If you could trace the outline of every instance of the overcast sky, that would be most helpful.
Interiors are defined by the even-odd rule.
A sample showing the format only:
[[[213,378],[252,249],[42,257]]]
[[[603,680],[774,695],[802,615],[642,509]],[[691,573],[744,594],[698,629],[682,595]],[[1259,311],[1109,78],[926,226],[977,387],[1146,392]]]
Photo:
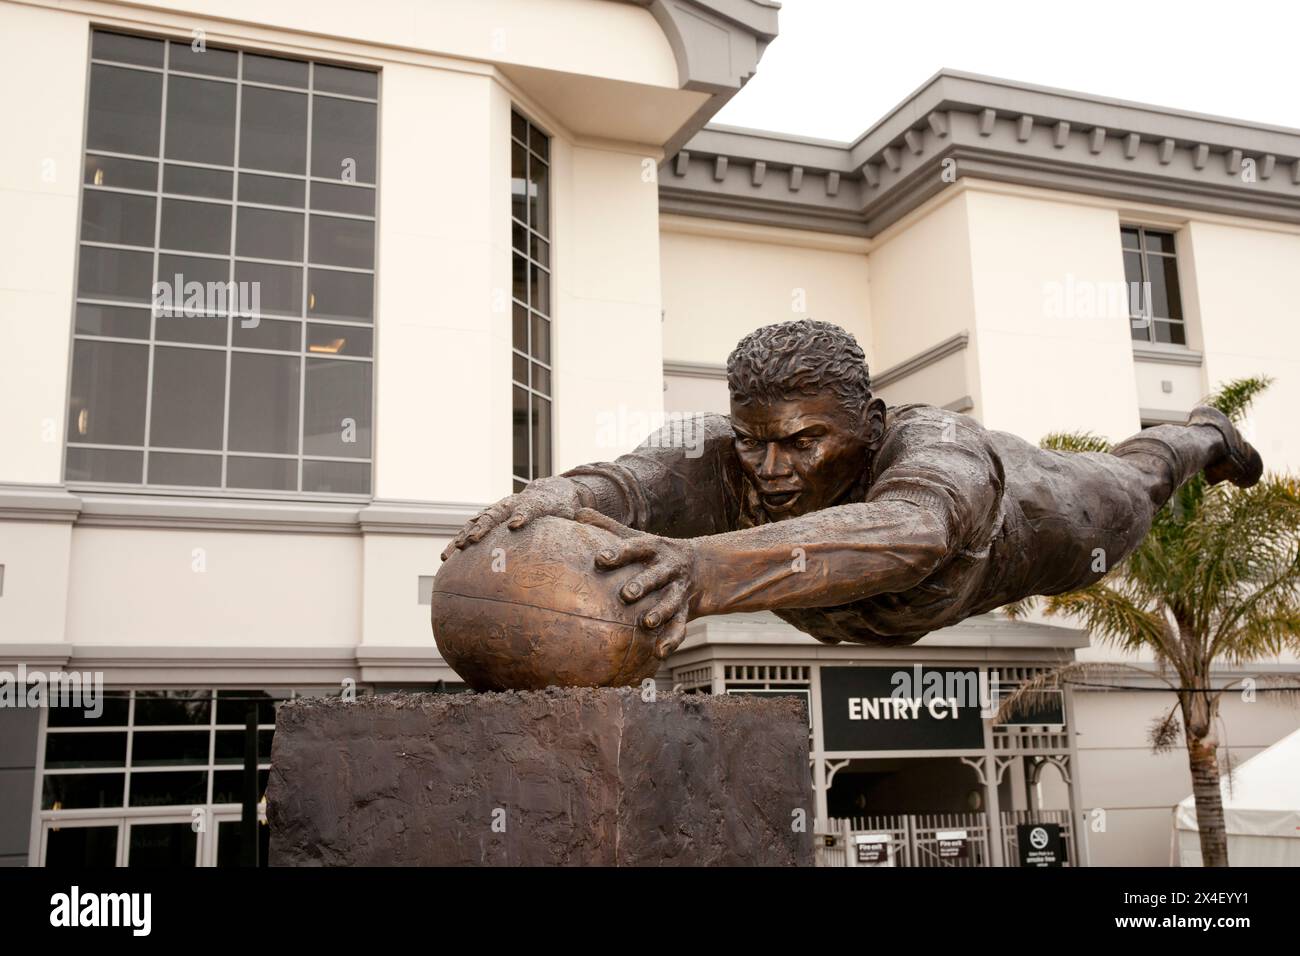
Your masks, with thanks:
[[[846,141],[854,139],[942,67],[1181,109],[1300,129],[1300,3],[1142,0],[1038,0],[992,0],[782,0],[778,38],[767,49],[752,80],[712,122]]]

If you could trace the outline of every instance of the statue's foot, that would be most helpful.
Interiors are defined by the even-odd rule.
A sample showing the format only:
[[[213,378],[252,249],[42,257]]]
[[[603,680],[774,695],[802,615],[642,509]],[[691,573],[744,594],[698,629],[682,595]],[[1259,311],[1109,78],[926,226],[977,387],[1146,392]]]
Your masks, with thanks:
[[[1257,484],[1263,472],[1263,461],[1257,450],[1245,440],[1226,415],[1214,408],[1206,406],[1197,406],[1189,415],[1189,425],[1207,425],[1216,428],[1223,437],[1226,451],[1222,457],[1204,469],[1205,478],[1213,485],[1226,480],[1239,487],[1247,488]]]

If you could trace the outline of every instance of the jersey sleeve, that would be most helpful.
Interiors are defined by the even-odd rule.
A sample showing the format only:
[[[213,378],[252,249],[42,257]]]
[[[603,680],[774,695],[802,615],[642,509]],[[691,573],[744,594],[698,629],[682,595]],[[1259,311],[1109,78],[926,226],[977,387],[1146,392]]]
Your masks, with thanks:
[[[590,487],[598,509],[632,528],[668,537],[685,538],[722,533],[735,528],[740,506],[741,469],[734,445],[734,434],[727,416],[712,414],[675,416],[630,453],[612,461],[583,465],[564,474]]]
[[[969,417],[930,406],[900,406],[890,410],[891,417],[886,440],[877,458],[874,479],[866,497],[868,501],[907,500],[939,515],[946,526],[952,550],[979,551],[987,546],[998,524],[1004,490],[1004,475],[1001,460],[983,428]]]

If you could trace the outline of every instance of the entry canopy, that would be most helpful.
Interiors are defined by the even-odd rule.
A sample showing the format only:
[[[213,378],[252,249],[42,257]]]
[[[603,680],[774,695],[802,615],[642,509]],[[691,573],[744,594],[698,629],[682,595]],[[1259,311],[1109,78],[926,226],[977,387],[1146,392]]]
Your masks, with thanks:
[[[1299,729],[1242,764],[1235,770],[1231,783],[1225,778],[1221,784],[1230,866],[1300,866],[1300,733]],[[1188,795],[1175,809],[1175,835],[1181,866],[1201,866],[1201,857],[1194,798]]]

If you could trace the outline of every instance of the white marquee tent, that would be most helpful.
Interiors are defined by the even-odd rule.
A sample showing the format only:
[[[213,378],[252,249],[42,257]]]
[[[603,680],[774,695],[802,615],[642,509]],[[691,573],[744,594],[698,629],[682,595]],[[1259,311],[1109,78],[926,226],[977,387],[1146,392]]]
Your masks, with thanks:
[[[1296,731],[1237,767],[1230,785],[1226,778],[1221,782],[1230,866],[1300,866],[1300,731]],[[1201,866],[1200,844],[1193,796],[1188,796],[1175,807],[1174,834],[1179,866]]]

